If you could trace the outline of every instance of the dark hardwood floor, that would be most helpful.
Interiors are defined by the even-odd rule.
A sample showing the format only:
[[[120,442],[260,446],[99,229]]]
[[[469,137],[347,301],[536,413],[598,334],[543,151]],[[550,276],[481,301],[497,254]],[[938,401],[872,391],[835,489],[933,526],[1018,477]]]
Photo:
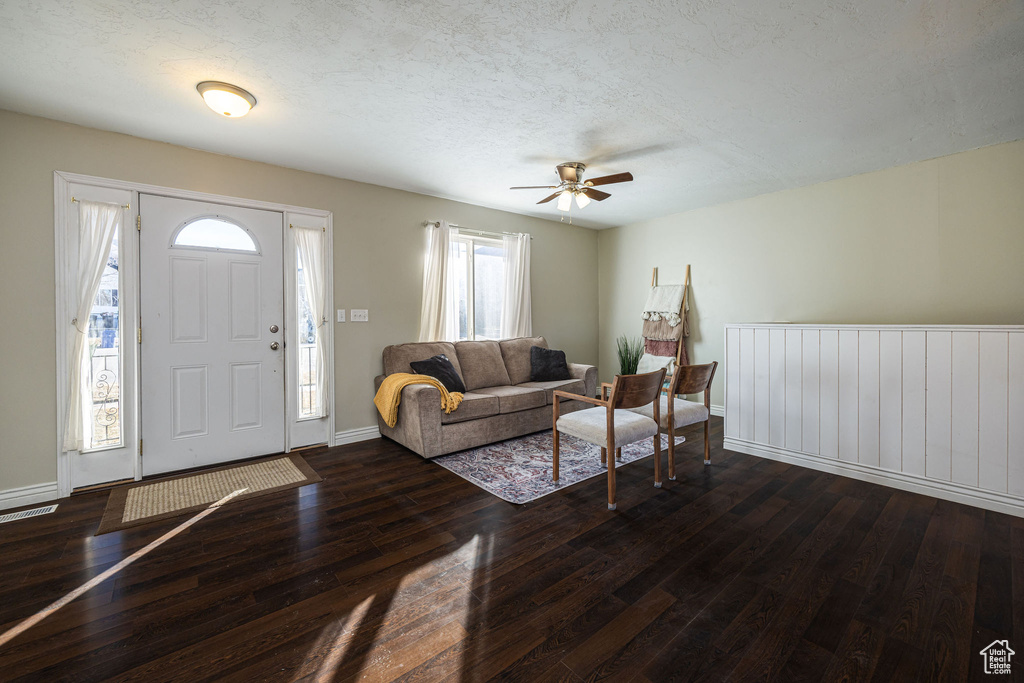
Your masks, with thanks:
[[[0,648],[0,681],[510,680],[515,681],[943,681],[986,680],[979,651],[992,640],[1008,639],[1024,659],[1024,520],[745,455],[721,451],[721,420],[713,418],[711,467],[703,467],[698,427],[681,450],[679,479],[655,490],[650,458],[619,469],[619,511],[606,511],[604,479],[595,479],[523,506],[504,502],[384,439],[307,454],[307,460],[325,479],[316,485],[227,504]],[[94,537],[107,494],[91,493],[64,500],[55,514],[0,526],[0,634],[170,530],[180,519]],[[1014,675],[999,680],[1024,680],[1024,660],[1013,662]]]

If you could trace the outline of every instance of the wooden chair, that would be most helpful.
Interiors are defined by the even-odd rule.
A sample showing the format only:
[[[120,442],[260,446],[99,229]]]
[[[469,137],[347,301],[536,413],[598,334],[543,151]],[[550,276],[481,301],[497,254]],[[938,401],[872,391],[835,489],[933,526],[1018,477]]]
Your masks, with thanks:
[[[616,510],[616,484],[615,463],[608,460],[610,454],[616,453],[616,448],[653,436],[655,464],[655,487],[661,487],[660,435],[658,426],[659,410],[658,400],[666,371],[662,369],[654,372],[638,375],[620,375],[608,386],[609,392],[602,391],[602,400],[555,390],[553,405],[553,481],[559,481],[559,435],[561,431],[601,447],[601,461],[608,469],[608,510]],[[559,397],[583,401],[598,406],[559,416]],[[646,404],[653,405],[651,417],[630,410]]]
[[[669,480],[675,480],[675,438],[682,427],[703,422],[704,438],[704,465],[710,465],[709,428],[711,386],[718,362],[702,365],[677,366],[664,391],[668,396],[661,396],[657,404],[659,411],[653,411],[650,405],[636,407],[630,410],[659,421],[660,432],[669,435],[668,448]],[[704,403],[700,404],[677,397],[702,392],[704,396]]]

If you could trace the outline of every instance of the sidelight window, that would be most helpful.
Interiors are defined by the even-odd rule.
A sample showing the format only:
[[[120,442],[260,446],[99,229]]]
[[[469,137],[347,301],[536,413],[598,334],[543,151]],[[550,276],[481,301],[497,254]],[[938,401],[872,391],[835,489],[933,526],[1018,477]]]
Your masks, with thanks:
[[[84,424],[84,451],[122,446],[121,427],[120,384],[121,368],[120,309],[119,290],[120,286],[119,233],[115,231],[110,251],[90,313],[87,339],[90,361],[86,371],[91,400]]]

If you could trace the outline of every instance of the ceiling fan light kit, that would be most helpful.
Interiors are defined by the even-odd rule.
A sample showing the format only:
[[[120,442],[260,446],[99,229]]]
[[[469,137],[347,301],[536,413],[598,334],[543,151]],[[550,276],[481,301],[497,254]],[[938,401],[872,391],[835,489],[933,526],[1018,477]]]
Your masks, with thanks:
[[[632,173],[626,172],[604,176],[584,181],[583,176],[587,166],[581,162],[566,162],[556,166],[556,172],[560,181],[558,185],[548,186],[522,186],[509,188],[514,190],[525,189],[540,189],[557,190],[553,193],[536,203],[541,204],[547,203],[557,198],[557,209],[561,211],[570,211],[574,196],[579,209],[583,209],[593,200],[602,201],[612,195],[608,193],[594,188],[594,186],[633,181]]]

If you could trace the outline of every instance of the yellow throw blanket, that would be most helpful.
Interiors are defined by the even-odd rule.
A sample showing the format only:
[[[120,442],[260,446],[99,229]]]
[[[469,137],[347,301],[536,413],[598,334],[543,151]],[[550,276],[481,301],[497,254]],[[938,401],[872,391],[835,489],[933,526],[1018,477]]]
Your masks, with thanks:
[[[427,384],[439,389],[442,408],[448,415],[461,404],[464,394],[457,392],[449,392],[440,381],[430,376],[408,373],[393,373],[384,379],[374,398],[374,403],[388,427],[394,427],[397,421],[402,389],[406,386],[413,384]]]

